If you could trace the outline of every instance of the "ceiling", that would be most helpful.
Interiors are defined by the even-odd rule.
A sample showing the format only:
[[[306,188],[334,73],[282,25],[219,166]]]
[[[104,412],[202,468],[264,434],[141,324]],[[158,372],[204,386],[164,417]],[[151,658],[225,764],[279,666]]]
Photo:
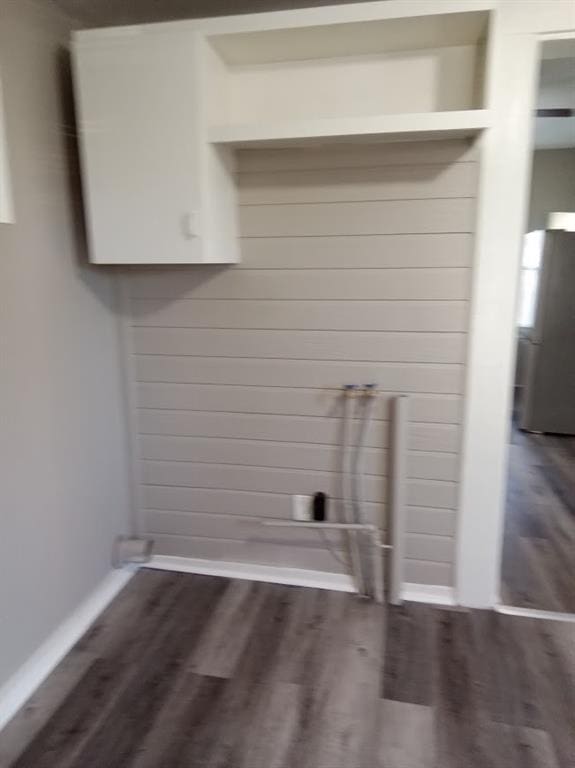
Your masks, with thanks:
[[[58,6],[84,26],[107,26],[127,24],[134,24],[181,19],[254,12],[261,12],[360,1],[358,0],[45,0],[50,3]]]

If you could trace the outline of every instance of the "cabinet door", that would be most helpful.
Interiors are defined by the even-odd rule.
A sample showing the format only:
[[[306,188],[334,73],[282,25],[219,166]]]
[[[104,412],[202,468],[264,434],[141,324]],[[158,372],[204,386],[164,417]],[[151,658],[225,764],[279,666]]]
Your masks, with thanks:
[[[97,39],[79,38],[74,46],[75,78],[83,169],[85,205],[90,244],[90,260],[97,263],[192,263],[202,261],[201,220],[198,169],[198,122],[196,92],[195,37],[191,34],[129,30],[104,33]]]

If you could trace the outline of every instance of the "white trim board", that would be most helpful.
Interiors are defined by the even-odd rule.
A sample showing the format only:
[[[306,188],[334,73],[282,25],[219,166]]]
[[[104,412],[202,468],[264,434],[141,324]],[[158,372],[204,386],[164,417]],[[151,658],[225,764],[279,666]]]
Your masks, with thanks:
[[[133,576],[135,569],[124,569],[110,572],[87,598],[56,629],[0,689],[0,731],[7,724],[48,676]]]
[[[304,569],[242,563],[160,555],[156,555],[143,567],[225,577],[229,578],[250,580],[354,593],[356,591],[351,575]],[[451,606],[456,604],[454,588],[444,586],[404,583],[401,592],[401,598],[406,601],[412,601]]]
[[[14,215],[10,168],[8,149],[8,142],[6,132],[6,121],[2,85],[2,81],[0,78],[0,224],[5,223],[15,223]]]
[[[210,129],[209,140],[213,143],[229,144],[248,148],[261,145],[269,147],[275,142],[283,148],[288,142],[298,146],[309,143],[316,143],[330,138],[336,141],[350,139],[356,143],[361,136],[367,140],[381,140],[402,141],[470,137],[489,127],[490,116],[487,110],[472,110],[400,115],[391,114],[357,118],[333,118],[265,123],[220,125]]]
[[[565,613],[554,611],[550,611],[538,609],[533,609],[500,604],[494,607],[495,612],[505,615],[544,620],[551,621],[557,621],[569,623],[575,623],[575,614],[571,613]]]
[[[181,557],[160,555],[156,555],[143,567],[225,577],[229,578],[317,588],[337,591],[350,592],[356,591],[351,577],[345,574],[275,566]]]
[[[420,602],[430,604],[448,606],[453,606],[457,605],[455,593],[455,589],[451,587],[439,585],[430,585],[411,583],[403,583],[401,591],[401,597],[403,601]]]
[[[538,0],[531,2],[499,1],[492,20],[487,53],[485,104],[491,115],[491,127],[479,138],[481,154],[467,356],[461,464],[461,482],[455,567],[458,603],[467,607],[494,608],[499,600],[509,439],[516,346],[516,304],[522,240],[526,230],[532,150],[533,118],[539,72],[539,45],[543,40],[575,38],[573,3],[556,0]]]

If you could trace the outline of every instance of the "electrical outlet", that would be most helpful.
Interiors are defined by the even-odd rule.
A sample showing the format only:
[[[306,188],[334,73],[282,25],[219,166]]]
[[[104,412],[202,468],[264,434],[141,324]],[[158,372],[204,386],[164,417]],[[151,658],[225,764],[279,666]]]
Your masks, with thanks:
[[[292,495],[292,519],[299,521],[311,521],[313,518],[313,497],[309,495]]]

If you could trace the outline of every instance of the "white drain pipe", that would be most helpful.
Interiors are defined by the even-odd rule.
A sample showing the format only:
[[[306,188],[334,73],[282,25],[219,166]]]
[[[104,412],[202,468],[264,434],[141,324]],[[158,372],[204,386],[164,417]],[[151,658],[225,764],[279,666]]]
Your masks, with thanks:
[[[405,516],[406,479],[407,452],[408,448],[407,439],[408,410],[409,398],[405,395],[401,395],[395,398],[393,405],[391,432],[391,480],[389,496],[392,556],[390,574],[390,603],[396,605],[403,603],[401,594],[404,574]]]
[[[360,408],[361,412],[359,431],[353,464],[352,481],[352,492],[354,523],[366,524],[364,493],[364,472],[365,444],[377,391],[374,384],[361,386]],[[366,537],[360,534],[360,550],[361,564],[368,593],[373,596],[377,593],[378,589],[377,565],[372,542],[369,542],[369,553],[366,552]],[[369,570],[368,563],[371,563],[371,578],[364,576]]]
[[[375,388],[370,387],[366,396],[370,399],[366,402],[358,444],[358,451],[352,472],[350,466],[350,446],[352,402],[358,391],[355,385],[349,385],[344,388],[343,434],[342,443],[342,489],[344,522],[333,523],[326,521],[262,520],[262,524],[267,527],[302,528],[324,530],[338,530],[344,533],[350,550],[352,574],[358,593],[363,596],[367,594],[357,536],[362,533],[368,535],[371,543],[374,584],[374,596],[377,602],[384,603],[384,583],[383,550],[391,550],[390,585],[389,598],[390,604],[400,604],[404,573],[405,505],[408,410],[409,398],[405,395],[396,396],[392,406],[391,437],[390,443],[391,459],[389,502],[389,523],[391,531],[391,544],[383,543],[381,528],[377,525],[362,522],[363,491],[362,487],[363,471],[362,457],[366,434],[374,398],[377,394]],[[349,484],[355,476],[356,496]],[[355,511],[352,507],[353,499],[355,504]],[[356,513],[360,519],[355,519]]]
[[[344,523],[349,525],[359,523],[355,520],[352,502],[353,495],[352,472],[352,464],[350,451],[351,445],[351,436],[353,399],[356,395],[357,389],[355,385],[345,385],[343,395],[342,466],[341,470],[342,502]],[[348,529],[346,539],[351,565],[353,578],[356,584],[359,595],[366,596],[367,592],[363,569],[357,529]]]

